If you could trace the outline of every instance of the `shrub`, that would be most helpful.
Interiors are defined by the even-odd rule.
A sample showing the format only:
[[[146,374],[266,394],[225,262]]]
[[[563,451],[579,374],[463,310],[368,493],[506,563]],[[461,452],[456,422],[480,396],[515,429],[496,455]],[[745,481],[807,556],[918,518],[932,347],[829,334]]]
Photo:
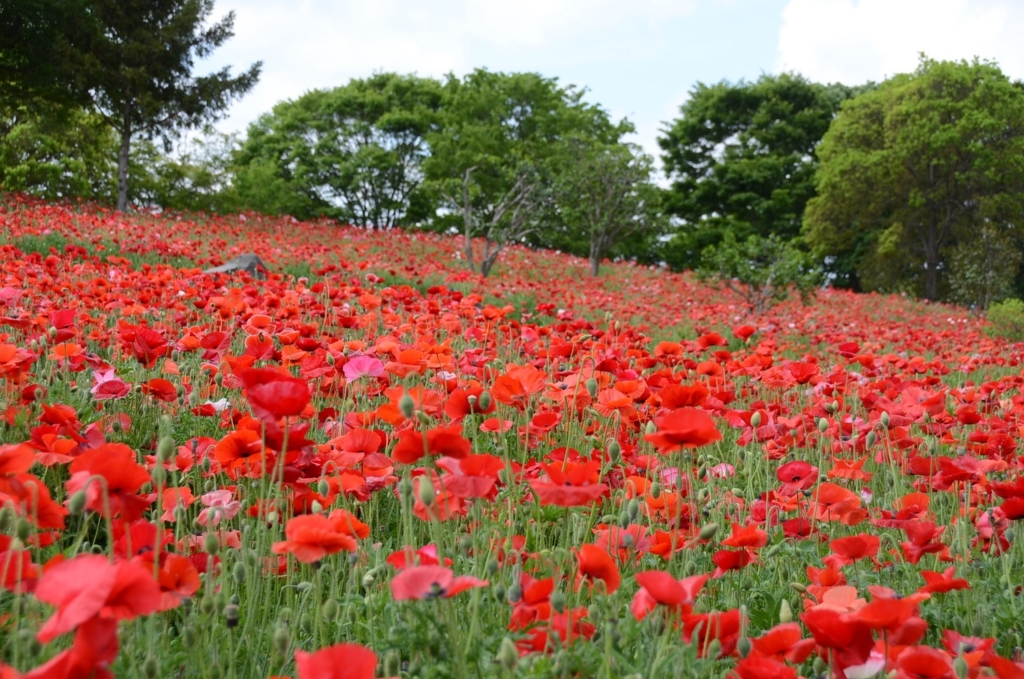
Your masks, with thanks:
[[[1024,301],[1014,298],[1010,298],[1003,301],[990,305],[987,311],[987,317],[991,324],[986,331],[991,335],[1001,337],[1014,341],[1024,341]]]

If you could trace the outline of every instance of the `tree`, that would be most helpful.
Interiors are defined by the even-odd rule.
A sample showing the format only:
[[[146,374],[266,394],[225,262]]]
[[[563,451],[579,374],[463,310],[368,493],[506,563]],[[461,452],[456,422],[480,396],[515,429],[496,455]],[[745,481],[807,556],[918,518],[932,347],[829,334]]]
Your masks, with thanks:
[[[666,209],[680,221],[673,238],[666,245],[666,260],[676,269],[699,267],[704,249],[721,241],[726,232],[732,232],[741,241],[753,233],[765,237],[775,233],[787,241],[799,235],[805,203],[814,195],[813,178],[817,146],[842,101],[858,90],[840,85],[821,86],[792,73],[775,76],[764,75],[755,82],[697,84],[680,110],[681,115],[659,138],[665,170],[673,185],[666,200]]]
[[[282,102],[252,125],[236,162],[241,168],[256,163],[272,169],[279,187],[291,187],[280,194],[280,198],[301,210],[303,218],[325,213],[356,225],[383,228],[425,219],[431,211],[419,190],[423,179],[422,162],[428,151],[425,136],[434,124],[441,97],[441,84],[435,80],[382,72],[364,80],[357,79],[332,90],[314,90],[293,101]]]
[[[816,176],[818,196],[807,204],[804,229],[813,253],[830,267],[849,266],[864,289],[911,291],[933,300],[950,296],[950,267],[962,282],[999,248],[1009,247],[1020,238],[1024,193],[1024,91],[1010,82],[993,62],[940,62],[923,58],[915,73],[898,75],[845,104],[819,147],[820,164]],[[1019,257],[999,262],[999,275],[1009,282],[1015,278]],[[982,288],[998,291],[1002,285],[990,279]]]
[[[213,0],[87,0],[79,31],[84,31],[86,38],[69,43],[66,53],[76,84],[74,89],[88,92],[90,103],[119,134],[117,210],[126,210],[128,195],[128,173],[131,145],[134,136],[159,137],[169,144],[173,134],[183,128],[196,127],[217,119],[233,98],[243,95],[256,84],[262,63],[256,62],[244,73],[232,77],[229,66],[206,76],[193,76],[195,59],[206,57],[233,35],[234,13],[229,13],[219,21],[205,25],[213,7]]]
[[[598,275],[601,262],[615,246],[630,236],[652,230],[659,224],[660,190],[650,182],[654,160],[635,145],[620,143],[610,144],[591,139],[571,138],[563,142],[553,161],[553,195],[562,228],[562,238],[550,233],[547,238],[564,249],[573,250],[575,244],[581,242],[585,245],[592,275]]]
[[[0,5],[0,102],[0,110],[10,111],[29,108],[36,112],[40,109],[52,111],[53,105],[74,107],[88,101],[88,93],[76,81],[67,52],[74,46],[81,47],[86,37],[82,29],[84,13],[84,0],[5,0]]]
[[[470,268],[487,276],[507,243],[521,242],[550,223],[543,218],[550,208],[550,158],[561,142],[573,135],[613,143],[632,128],[627,123],[613,124],[604,110],[582,101],[583,91],[533,73],[495,73],[479,68],[461,79],[450,74],[444,87],[444,98],[437,129],[428,136],[431,152],[424,164],[430,190],[439,197],[447,216],[434,221],[443,228],[457,222],[464,238],[463,253]],[[478,262],[472,239],[483,238],[483,250]]]
[[[0,126],[6,131],[0,139],[0,186],[3,190],[30,193],[50,200],[77,197],[109,202],[115,190],[113,154],[118,144],[113,132],[98,114],[81,109],[59,107],[49,112],[26,106],[16,108],[0,118]]]
[[[699,278],[706,282],[713,282],[739,295],[747,305],[750,312],[760,315],[774,304],[787,298],[792,287],[798,288],[803,298],[809,295],[819,280],[818,271],[812,266],[807,254],[798,248],[794,242],[785,240],[776,234],[765,237],[754,234],[739,242],[732,232],[726,232],[718,245],[707,247],[703,254],[704,264],[697,271]]]

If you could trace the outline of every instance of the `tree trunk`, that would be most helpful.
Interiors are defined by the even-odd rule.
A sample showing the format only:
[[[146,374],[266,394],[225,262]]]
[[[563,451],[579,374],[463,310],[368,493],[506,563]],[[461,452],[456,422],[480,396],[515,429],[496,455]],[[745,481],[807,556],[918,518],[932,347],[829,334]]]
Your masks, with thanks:
[[[120,212],[125,212],[127,208],[128,182],[128,168],[130,148],[131,128],[131,111],[130,104],[126,103],[122,122],[120,146],[118,161],[118,184],[116,210]]]
[[[600,257],[592,254],[590,258],[590,273],[592,277],[596,277],[599,273],[600,261]]]

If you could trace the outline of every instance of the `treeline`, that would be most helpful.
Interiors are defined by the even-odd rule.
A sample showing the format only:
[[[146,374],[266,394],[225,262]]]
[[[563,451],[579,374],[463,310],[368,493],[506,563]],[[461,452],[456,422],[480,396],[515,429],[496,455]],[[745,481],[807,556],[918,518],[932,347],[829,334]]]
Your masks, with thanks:
[[[994,63],[921,61],[915,72],[856,87],[815,83],[795,74],[765,75],[753,82],[698,84],[659,138],[662,167],[629,140],[634,126],[586,99],[582,90],[533,73],[496,73],[482,69],[441,80],[385,72],[280,103],[250,126],[243,138],[206,131],[179,138],[180,129],[199,129],[256,82],[259,63],[238,77],[224,71],[205,78],[192,77],[192,57],[207,54],[231,35],[232,15],[203,30],[213,0],[163,0],[139,5],[108,0],[42,0],[87,9],[71,30],[38,21],[8,24],[23,32],[50,30],[61,60],[48,66],[46,56],[0,52],[15,77],[0,83],[0,187],[55,198],[83,197],[119,205],[133,204],[193,211],[254,211],[308,218],[323,216],[371,228],[419,228],[462,233],[467,265],[486,275],[509,242],[551,248],[589,257],[594,274],[604,258],[627,258],[701,272],[737,289],[753,308],[764,308],[794,283],[806,289],[823,283],[861,290],[897,291],[984,308],[994,301],[1024,294],[1024,230],[1024,86],[1008,79]],[[121,77],[113,56],[103,61],[87,58],[102,43],[148,32],[159,38],[141,42],[138,64],[121,65]],[[164,74],[142,57],[161,43],[180,46]],[[63,67],[92,64],[74,80],[57,77]],[[118,22],[138,30],[109,31],[102,28]],[[93,36],[83,40],[81,26],[97,25]],[[39,5],[35,0],[11,0],[11,7]]]

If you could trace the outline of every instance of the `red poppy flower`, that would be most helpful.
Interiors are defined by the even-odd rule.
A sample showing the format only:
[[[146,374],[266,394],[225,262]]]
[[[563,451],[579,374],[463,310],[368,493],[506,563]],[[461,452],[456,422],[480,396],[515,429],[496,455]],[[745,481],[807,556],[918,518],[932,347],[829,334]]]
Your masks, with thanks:
[[[827,556],[822,560],[829,566],[838,569],[864,558],[872,558],[877,554],[880,544],[880,536],[860,534],[841,538],[830,541],[830,547],[833,553]]]
[[[438,427],[428,430],[425,434],[417,428],[408,428],[398,433],[397,442],[391,452],[391,456],[396,460],[408,464],[413,464],[428,453],[435,456],[445,456],[458,459],[465,457],[472,453],[472,444],[462,435],[462,424],[455,424],[445,427]]]
[[[814,650],[815,642],[813,638],[804,639],[801,626],[795,622],[778,624],[760,636],[752,640],[754,654],[773,658],[779,661],[785,660],[797,664],[802,664]]]
[[[869,657],[874,645],[874,641],[870,628],[855,617],[851,617],[839,611],[829,608],[817,607],[804,612],[800,617],[820,647],[831,650],[834,661],[840,670],[850,666],[863,664]]]
[[[654,419],[659,431],[653,434],[645,435],[644,439],[653,443],[660,454],[666,454],[682,448],[694,448],[721,440],[722,436],[715,426],[711,417],[707,412],[695,408],[685,407],[659,415]]]
[[[547,374],[531,366],[523,367],[511,367],[506,374],[502,375],[496,379],[491,389],[491,396],[498,402],[515,407],[522,410],[527,406],[531,397],[545,388],[547,381]]]
[[[712,556],[712,560],[716,567],[711,576],[713,578],[718,578],[723,576],[727,572],[733,570],[739,570],[747,566],[754,559],[750,552],[745,550],[718,550]]]
[[[237,370],[235,374],[241,381],[246,391],[246,396],[253,411],[260,419],[276,421],[283,417],[300,416],[310,403],[310,390],[306,381],[292,376],[285,372],[269,368],[250,368]]]
[[[138,494],[142,487],[151,480],[150,475],[144,467],[136,462],[137,455],[129,446],[117,443],[108,443],[88,450],[73,460],[69,468],[72,477],[66,482],[67,493],[69,498],[79,491],[84,491],[87,499],[85,507],[108,518],[119,516],[126,521],[131,522],[141,518],[145,510],[152,503],[149,499]],[[103,480],[96,480],[97,475]]]
[[[605,592],[609,594],[617,590],[621,581],[619,569],[613,557],[606,551],[594,545],[586,544],[578,549],[574,548],[577,558],[577,588],[584,581],[592,582],[599,580],[603,583]]]
[[[337,524],[321,514],[310,514],[295,517],[289,520],[285,528],[286,541],[273,543],[272,552],[279,554],[291,553],[297,560],[306,563],[312,563],[318,561],[327,555],[343,551],[355,552],[358,548],[358,542],[348,534],[338,530]]]
[[[732,654],[735,649],[741,630],[741,615],[739,609],[732,609],[728,611],[686,615],[683,619],[684,627],[683,638],[686,643],[697,643],[700,657],[707,657],[709,643],[717,639],[720,644],[719,657],[725,657]]]
[[[105,557],[97,555],[81,555],[45,570],[37,585],[35,596],[41,601],[57,606],[57,610],[38,632],[37,637],[40,642],[46,643],[95,617],[114,620],[127,620],[159,610],[161,603],[160,587],[146,570],[133,562],[124,561],[113,564]]]
[[[600,463],[592,460],[583,463],[569,462],[541,465],[550,481],[530,480],[530,486],[537,495],[541,505],[553,505],[565,507],[590,505],[608,493],[608,485],[599,482]]]
[[[455,576],[450,569],[440,566],[415,566],[407,568],[396,575],[391,581],[391,589],[393,598],[397,601],[415,599],[430,599],[439,597],[450,598],[468,589],[487,586],[489,582],[470,576]]]
[[[920,571],[921,576],[925,579],[926,584],[916,591],[926,593],[943,593],[955,590],[972,588],[967,580],[954,577],[956,567],[952,566],[939,573],[934,571],[924,570]]]
[[[807,489],[814,485],[818,477],[818,468],[805,461],[795,460],[782,465],[776,471],[776,478],[784,484],[781,492],[791,496],[798,491]]]
[[[897,659],[897,679],[953,679],[954,675],[951,658],[944,652],[930,647],[920,646],[912,646],[903,650]]]
[[[631,611],[637,620],[642,620],[660,604],[680,615],[689,614],[698,593],[708,579],[709,575],[697,575],[678,580],[665,571],[641,571],[634,576],[640,587],[631,603]]]
[[[733,522],[731,535],[722,541],[722,545],[730,547],[759,548],[766,545],[768,541],[768,535],[756,525],[741,526],[741,525]]]
[[[752,655],[740,661],[733,669],[734,676],[738,679],[796,679],[797,675],[796,670],[772,658],[756,655]]]
[[[299,650],[295,650],[295,660],[298,679],[372,679],[376,676],[377,656],[372,650],[359,645],[341,643],[310,653]]]

